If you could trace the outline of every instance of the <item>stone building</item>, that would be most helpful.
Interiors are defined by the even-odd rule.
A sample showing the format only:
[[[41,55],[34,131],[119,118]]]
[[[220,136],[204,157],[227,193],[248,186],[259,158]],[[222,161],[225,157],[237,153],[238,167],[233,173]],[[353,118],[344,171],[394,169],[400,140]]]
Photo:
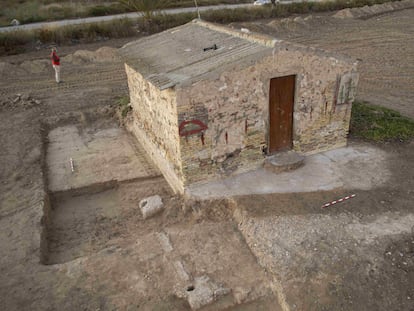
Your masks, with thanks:
[[[189,184],[217,179],[231,174],[244,172],[262,166],[266,157],[287,150],[293,150],[300,154],[310,154],[346,145],[352,104],[358,79],[357,63],[345,57],[335,55],[325,51],[290,43],[266,36],[232,29],[200,21],[195,21],[127,44],[120,51],[125,63],[133,115],[132,131],[148,152],[174,190],[182,193]]]

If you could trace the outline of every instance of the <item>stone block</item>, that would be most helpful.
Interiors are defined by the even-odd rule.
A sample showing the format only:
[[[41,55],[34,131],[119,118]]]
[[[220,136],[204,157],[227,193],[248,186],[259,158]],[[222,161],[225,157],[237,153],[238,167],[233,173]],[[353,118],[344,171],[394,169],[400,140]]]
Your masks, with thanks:
[[[300,167],[304,164],[304,160],[305,160],[304,156],[300,155],[293,151],[288,151],[286,152],[281,152],[274,155],[266,158],[264,162],[264,168],[269,170],[275,173],[279,173],[294,170]]]
[[[144,199],[139,202],[139,207],[142,213],[144,219],[146,219],[160,212],[164,209],[164,205],[163,204],[162,199],[159,195],[155,195],[155,196],[148,197]]]
[[[198,310],[217,301],[221,297],[227,295],[232,291],[228,288],[225,288],[219,285],[214,282],[207,276],[202,276],[194,279],[194,285],[189,287],[187,290],[187,299],[190,306],[192,310]]]

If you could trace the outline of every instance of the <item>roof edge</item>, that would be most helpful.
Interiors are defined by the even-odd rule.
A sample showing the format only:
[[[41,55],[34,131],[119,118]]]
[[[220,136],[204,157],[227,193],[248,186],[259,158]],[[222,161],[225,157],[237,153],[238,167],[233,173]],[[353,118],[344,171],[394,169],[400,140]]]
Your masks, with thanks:
[[[252,42],[260,44],[267,47],[274,47],[277,42],[281,41],[271,36],[263,34],[248,31],[246,32],[232,28],[209,22],[204,21],[199,19],[192,20],[192,22],[209,29],[241,38]]]
[[[333,58],[339,61],[343,61],[357,66],[360,61],[349,56],[324,49],[301,44],[279,39],[268,35],[250,31],[246,29],[246,31],[236,29],[225,26],[222,25],[204,21],[199,19],[192,20],[192,22],[206,28],[216,31],[224,33],[237,37],[272,48],[276,48],[281,45],[289,48],[290,47],[314,53],[319,53],[323,56]]]

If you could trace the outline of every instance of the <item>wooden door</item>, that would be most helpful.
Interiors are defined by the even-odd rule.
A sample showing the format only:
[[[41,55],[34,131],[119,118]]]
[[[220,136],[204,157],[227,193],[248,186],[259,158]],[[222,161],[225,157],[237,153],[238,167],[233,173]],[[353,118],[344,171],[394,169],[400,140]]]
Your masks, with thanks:
[[[276,78],[272,78],[270,81],[269,102],[269,136],[268,153],[271,154],[280,151],[287,150],[292,148],[293,118],[293,110],[295,86],[295,75]]]

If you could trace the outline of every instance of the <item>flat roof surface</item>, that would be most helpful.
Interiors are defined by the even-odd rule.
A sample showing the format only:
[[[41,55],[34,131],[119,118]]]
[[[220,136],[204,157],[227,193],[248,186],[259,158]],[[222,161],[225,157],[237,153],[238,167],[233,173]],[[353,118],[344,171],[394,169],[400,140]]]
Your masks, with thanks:
[[[225,31],[221,31],[204,26],[198,22],[193,22],[144,38],[129,43],[119,50],[126,63],[161,90],[189,81],[195,81],[204,74],[222,71],[224,66],[272,48],[253,40],[242,38]],[[208,49],[216,45],[217,49]]]

